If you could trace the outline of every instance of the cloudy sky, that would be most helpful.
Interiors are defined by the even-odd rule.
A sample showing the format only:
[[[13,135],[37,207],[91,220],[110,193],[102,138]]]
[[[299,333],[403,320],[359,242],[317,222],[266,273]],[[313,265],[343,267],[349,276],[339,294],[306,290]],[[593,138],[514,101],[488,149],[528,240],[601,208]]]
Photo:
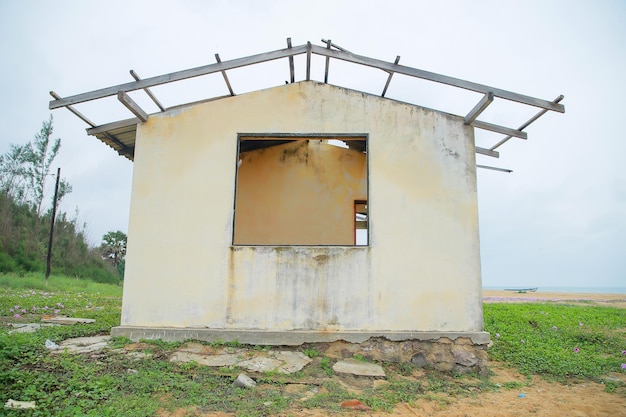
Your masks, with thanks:
[[[549,100],[565,94],[566,114],[549,113],[527,129],[529,140],[513,139],[500,148],[501,158],[478,157],[478,163],[514,170],[509,174],[480,169],[478,174],[483,282],[485,286],[626,286],[626,140],[619,121],[624,119],[626,88],[626,1],[532,1],[338,1],[129,1],[35,1],[0,0],[0,80],[3,98],[0,102],[0,153],[6,153],[9,143],[21,144],[30,141],[48,115],[49,90],[67,96],[131,81],[130,68],[144,78],[212,63],[217,52],[223,61],[286,47],[287,36],[296,45],[328,39],[354,53],[392,62],[400,54],[402,64]],[[65,109],[53,110],[55,135],[63,140],[57,164],[75,191],[63,201],[62,210],[80,219],[93,243],[99,243],[103,234],[111,230],[127,230],[133,164],[85,133],[85,124]],[[474,94],[395,76],[386,97],[465,115],[481,97]],[[331,63],[329,82],[379,95],[387,77],[383,72]],[[230,78],[236,93],[282,84],[288,77],[288,64],[282,61],[256,70],[234,71]],[[227,93],[222,78],[185,83],[182,88],[158,87],[154,91],[166,106]],[[504,103],[490,106],[481,119],[516,128],[538,110]],[[99,125],[132,116],[114,99],[77,107]],[[499,140],[500,136],[477,132],[477,145],[487,147]],[[313,78],[323,82],[323,61],[313,62]],[[298,61],[296,80],[304,77],[302,61]]]

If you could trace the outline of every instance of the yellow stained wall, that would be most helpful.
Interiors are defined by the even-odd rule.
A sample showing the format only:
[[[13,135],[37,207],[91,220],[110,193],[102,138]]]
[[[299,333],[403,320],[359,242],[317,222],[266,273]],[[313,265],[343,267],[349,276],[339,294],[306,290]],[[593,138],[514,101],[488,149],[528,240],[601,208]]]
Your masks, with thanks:
[[[393,331],[482,331],[482,306],[473,130],[459,117],[315,82],[301,82],[153,115],[138,127],[136,144],[122,319],[122,326],[229,328],[235,329]],[[232,246],[237,140],[239,133],[340,134],[368,134],[369,183],[368,198],[370,242],[368,247]]]
[[[355,241],[354,201],[367,199],[367,161],[364,153],[331,145],[319,139],[300,139],[294,142],[246,152],[240,154],[241,163],[238,170],[234,238],[234,244],[307,245],[353,245]]]

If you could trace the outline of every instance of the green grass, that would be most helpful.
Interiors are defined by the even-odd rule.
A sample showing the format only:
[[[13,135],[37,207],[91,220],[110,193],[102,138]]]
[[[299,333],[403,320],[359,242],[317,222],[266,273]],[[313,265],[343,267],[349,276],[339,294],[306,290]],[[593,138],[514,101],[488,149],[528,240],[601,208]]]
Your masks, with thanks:
[[[484,304],[485,327],[491,334],[494,344],[489,353],[490,359],[507,362],[518,367],[522,373],[539,375],[560,380],[570,377],[596,379],[611,372],[622,372],[621,364],[626,362],[626,355],[621,353],[626,347],[626,309],[580,305],[566,305],[550,303],[532,304]]]
[[[451,398],[476,395],[485,391],[519,388],[519,381],[496,385],[487,379],[473,376],[456,377],[432,371],[418,370],[410,364],[383,364],[387,374],[387,383],[357,393],[346,390],[332,370],[333,361],[312,345],[303,347],[304,353],[313,358],[313,363],[296,375],[256,375],[259,386],[256,390],[245,390],[233,387],[231,383],[240,370],[231,368],[218,370],[192,363],[178,364],[169,362],[169,355],[182,344],[148,340],[142,351],[150,356],[139,359],[115,351],[131,343],[127,338],[115,338],[108,349],[93,355],[50,354],[43,345],[47,339],[57,342],[73,337],[107,334],[120,322],[122,287],[52,275],[46,287],[42,275],[0,275],[0,323],[37,321],[46,313],[95,319],[96,323],[43,328],[35,333],[8,335],[9,327],[0,325],[0,404],[10,399],[36,402],[38,409],[18,412],[0,409],[0,414],[39,416],[154,416],[161,410],[188,409],[189,415],[220,411],[243,416],[264,416],[285,412],[291,407],[314,407],[338,413],[342,401],[357,398],[375,410],[389,411],[399,402],[411,403],[423,399],[447,403]],[[626,347],[626,310],[585,305],[533,304],[487,304],[485,308],[485,325],[495,342],[489,353],[491,359],[506,362],[526,373],[564,381],[573,378],[598,379],[610,372],[622,372],[621,365],[626,359],[622,352]],[[318,392],[303,401],[304,392],[314,388],[303,381],[324,381]],[[624,392],[624,383],[606,382],[607,392]],[[215,342],[213,346],[242,347],[238,342]],[[302,384],[302,392],[286,390],[289,383]],[[268,350],[263,346],[246,346],[251,350]],[[419,378],[412,377],[417,371]]]

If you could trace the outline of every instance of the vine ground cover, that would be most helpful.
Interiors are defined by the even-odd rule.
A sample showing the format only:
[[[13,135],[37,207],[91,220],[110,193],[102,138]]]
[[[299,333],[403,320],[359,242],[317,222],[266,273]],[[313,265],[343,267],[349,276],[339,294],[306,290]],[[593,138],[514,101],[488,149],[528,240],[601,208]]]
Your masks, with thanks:
[[[622,372],[622,364],[626,362],[626,309],[590,306],[583,304],[531,303],[518,304],[484,304],[485,329],[490,332],[494,344],[489,351],[490,359],[504,361],[519,367],[521,373],[541,375],[559,380],[571,377],[597,380],[602,376],[612,372]]]

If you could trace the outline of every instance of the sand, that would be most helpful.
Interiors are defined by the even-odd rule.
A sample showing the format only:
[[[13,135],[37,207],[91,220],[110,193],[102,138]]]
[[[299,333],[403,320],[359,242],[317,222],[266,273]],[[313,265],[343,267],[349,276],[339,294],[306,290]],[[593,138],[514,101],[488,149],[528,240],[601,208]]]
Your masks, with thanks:
[[[539,291],[533,292],[519,293],[514,291],[492,290],[483,290],[483,301],[487,303],[494,302],[550,302],[569,303],[573,302],[594,305],[612,306],[622,308],[626,308],[626,294],[607,294],[585,293],[573,293],[545,292]]]

